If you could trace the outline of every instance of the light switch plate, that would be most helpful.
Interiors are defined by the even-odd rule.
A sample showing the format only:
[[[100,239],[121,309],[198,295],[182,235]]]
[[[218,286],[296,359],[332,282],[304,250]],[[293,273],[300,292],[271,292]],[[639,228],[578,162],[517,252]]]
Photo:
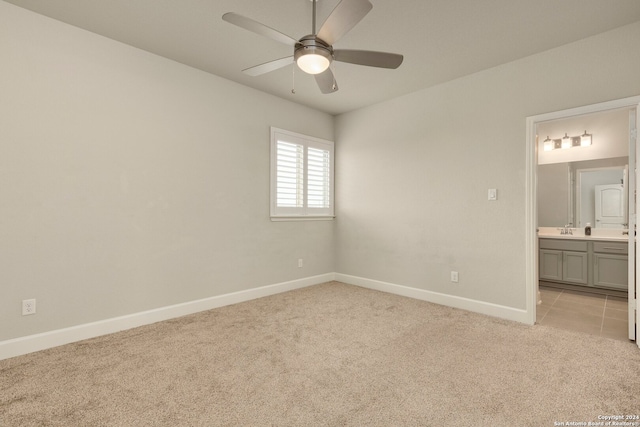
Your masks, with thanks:
[[[488,192],[488,199],[489,201],[493,201],[497,200],[497,189],[489,189]]]

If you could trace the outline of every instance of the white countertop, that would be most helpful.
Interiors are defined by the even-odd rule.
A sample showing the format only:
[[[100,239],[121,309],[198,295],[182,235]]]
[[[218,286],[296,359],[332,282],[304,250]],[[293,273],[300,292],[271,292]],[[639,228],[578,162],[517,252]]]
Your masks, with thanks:
[[[608,241],[617,241],[624,242],[628,241],[629,237],[627,234],[622,235],[622,231],[626,232],[629,230],[613,229],[592,229],[592,233],[591,236],[585,236],[583,228],[570,228],[572,234],[560,234],[563,229],[562,227],[538,227],[538,238],[556,239],[579,240]]]

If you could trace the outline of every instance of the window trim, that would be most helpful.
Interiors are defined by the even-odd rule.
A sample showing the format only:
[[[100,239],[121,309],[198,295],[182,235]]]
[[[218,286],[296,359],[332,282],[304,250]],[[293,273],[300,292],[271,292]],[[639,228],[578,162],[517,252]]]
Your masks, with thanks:
[[[270,127],[270,216],[272,221],[328,220],[332,220],[335,216],[334,198],[335,186],[335,159],[334,142],[274,127]],[[329,165],[330,171],[329,182],[329,208],[322,209],[323,213],[314,212],[314,208],[307,207],[307,193],[305,187],[304,194],[304,206],[299,208],[287,208],[277,207],[277,146],[278,140],[299,144],[304,146],[304,181],[306,184],[308,170],[307,166],[308,154],[308,148],[317,148],[329,151]]]

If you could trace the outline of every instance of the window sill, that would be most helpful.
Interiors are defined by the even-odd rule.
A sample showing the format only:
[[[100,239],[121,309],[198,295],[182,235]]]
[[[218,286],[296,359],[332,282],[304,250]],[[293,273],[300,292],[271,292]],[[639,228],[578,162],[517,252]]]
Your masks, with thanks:
[[[331,215],[314,216],[308,215],[310,216],[303,216],[297,215],[295,216],[271,216],[271,221],[275,222],[290,221],[327,221],[334,220],[335,216]]]

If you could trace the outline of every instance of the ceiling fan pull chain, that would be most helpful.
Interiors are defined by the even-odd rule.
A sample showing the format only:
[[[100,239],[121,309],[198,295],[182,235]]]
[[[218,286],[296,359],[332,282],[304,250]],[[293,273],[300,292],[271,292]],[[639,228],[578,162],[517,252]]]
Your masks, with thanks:
[[[294,94],[296,93],[295,88],[295,64],[292,68],[292,86],[291,93]]]
[[[330,65],[330,66],[332,73],[333,79],[332,86],[332,90],[335,91],[337,90],[337,83],[335,75],[335,69],[333,61]]]

